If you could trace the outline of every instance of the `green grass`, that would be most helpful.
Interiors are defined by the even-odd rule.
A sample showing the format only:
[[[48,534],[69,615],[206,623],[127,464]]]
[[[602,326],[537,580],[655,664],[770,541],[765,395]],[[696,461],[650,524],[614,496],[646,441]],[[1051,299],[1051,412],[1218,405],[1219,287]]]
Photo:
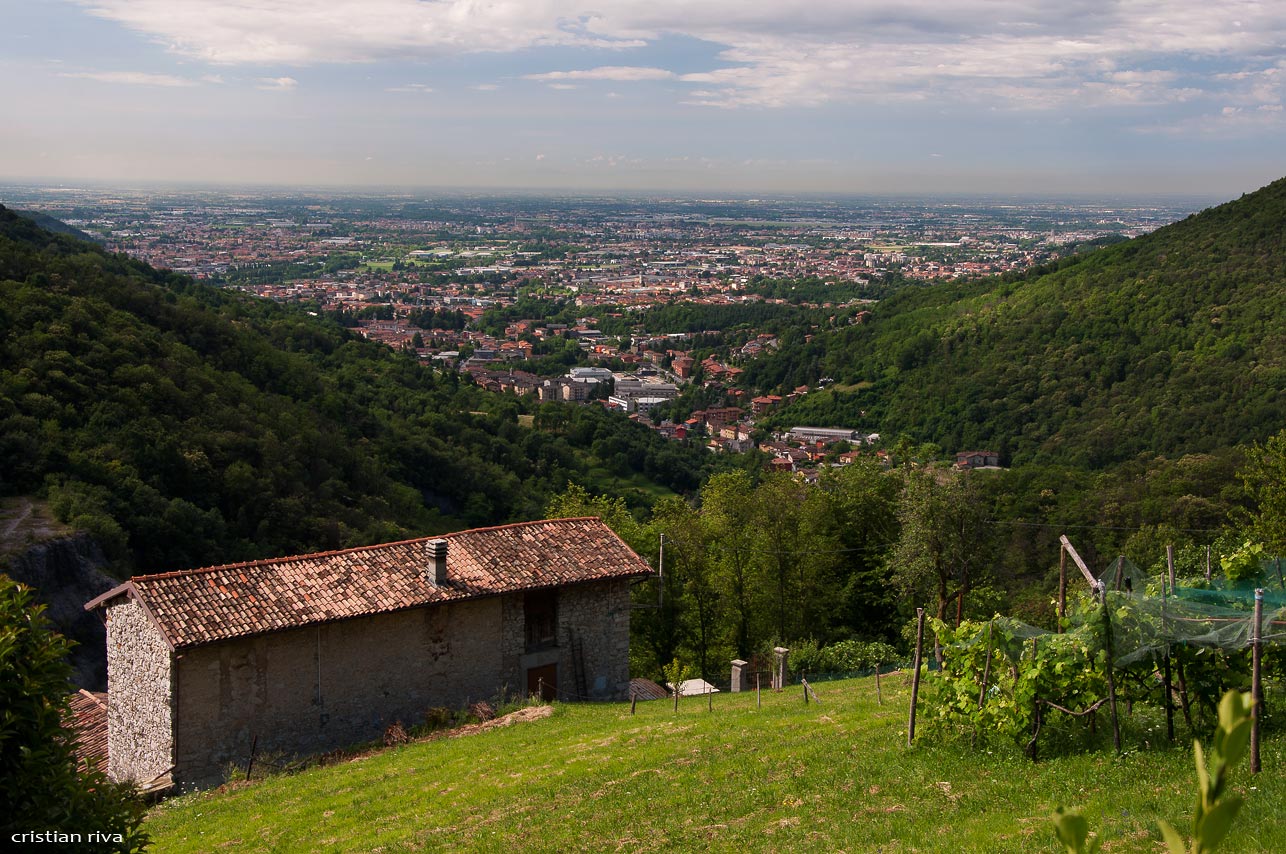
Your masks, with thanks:
[[[628,705],[558,705],[553,717],[463,738],[410,744],[353,761],[232,789],[177,798],[154,808],[146,822],[157,852],[234,850],[240,852],[331,851],[715,851],[1057,852],[1049,818],[1056,805],[1081,806],[1109,852],[1161,852],[1155,819],[1164,817],[1185,832],[1195,788],[1190,742],[1141,750],[1141,740],[1155,736],[1155,720],[1132,720],[1123,757],[1101,752],[1056,757],[1034,764],[1011,750],[922,743],[905,748],[907,686],[903,677],[884,678],[885,705],[877,705],[873,679],[818,684],[822,702],[804,705],[799,689],[763,694],[763,709],[756,710],[754,694],[717,694],[711,714],[704,698],[683,700],[677,716],[668,701],[641,703],[632,717]],[[1235,774],[1234,786],[1248,801],[1223,851],[1286,851],[1286,822],[1278,821],[1286,794],[1286,740],[1276,735],[1263,743],[1264,773],[1252,779],[1243,765]]]

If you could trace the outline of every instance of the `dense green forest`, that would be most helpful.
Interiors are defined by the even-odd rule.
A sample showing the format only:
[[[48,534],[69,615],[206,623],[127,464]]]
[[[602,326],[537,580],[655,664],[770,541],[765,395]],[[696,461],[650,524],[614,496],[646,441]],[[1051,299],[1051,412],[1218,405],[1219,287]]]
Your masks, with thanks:
[[[870,321],[796,342],[748,366],[744,380],[757,388],[788,388],[829,375],[838,382],[830,392],[809,396],[772,420],[781,426],[799,423],[864,426],[953,450],[993,447],[1005,463],[1056,462],[1097,469],[1148,454],[1212,453],[1249,441],[1263,441],[1286,423],[1286,269],[1286,179],[1238,200],[1203,212],[1144,237],[1075,256],[1020,275],[902,289],[875,306]]]
[[[1163,573],[1167,545],[1174,547],[1178,571],[1184,577],[1203,577],[1208,546],[1214,566],[1255,537],[1276,554],[1286,550],[1281,475],[1286,469],[1286,431],[1265,446],[1219,454],[1133,460],[1103,473],[1056,465],[964,472],[903,457],[899,464],[885,468],[869,457],[847,466],[823,470],[817,483],[751,469],[714,473],[693,502],[676,497],[657,502],[649,516],[632,513],[622,500],[571,488],[551,501],[547,515],[599,515],[657,567],[665,537],[664,580],[639,587],[632,650],[634,672],[656,676],[663,665],[678,657],[707,678],[719,676],[728,658],[764,654],[778,642],[793,647],[856,641],[902,644],[916,605],[947,622],[1006,614],[1052,629],[1061,535],[1068,534],[1087,563],[1098,571],[1122,554],[1154,576]]]
[[[435,373],[409,356],[359,337],[331,319],[204,285],[48,231],[0,207],[0,495],[44,494],[61,519],[95,534],[122,571],[161,571],[224,561],[330,548],[539,516],[550,497],[576,482],[644,508],[662,494],[695,492],[711,470],[713,458],[702,449],[673,442],[600,407],[545,404],[484,392],[453,372]]]

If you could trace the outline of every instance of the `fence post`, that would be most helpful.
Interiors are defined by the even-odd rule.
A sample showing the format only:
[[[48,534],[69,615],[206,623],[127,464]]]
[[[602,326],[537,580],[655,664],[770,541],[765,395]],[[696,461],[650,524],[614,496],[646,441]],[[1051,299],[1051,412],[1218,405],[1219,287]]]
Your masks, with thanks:
[[[1172,678],[1171,645],[1167,642],[1164,657],[1163,684],[1167,727],[1167,735],[1170,742],[1174,742],[1174,712]],[[1167,637],[1172,637],[1167,621],[1167,599],[1164,593],[1162,597],[1161,616],[1162,632]],[[1169,547],[1169,556],[1172,556],[1172,548]],[[1171,581],[1171,590],[1173,593],[1173,581]],[[1171,562],[1171,570],[1173,573],[1173,566]]]
[[[989,623],[987,633],[986,656],[978,702],[978,708],[981,710],[984,706],[989,677],[989,670],[993,653],[992,644],[993,643],[992,634],[993,624]]]
[[[761,686],[760,682],[761,678],[761,674],[758,670],[756,673],[756,684],[755,688],[756,696],[756,709],[761,709]]]
[[[1254,620],[1252,628],[1252,724],[1250,754],[1251,773],[1261,772],[1260,745],[1260,730],[1262,695],[1261,670],[1263,589],[1258,587],[1255,591]]]
[[[878,662],[875,666],[875,676],[877,691],[877,700],[879,705],[883,705],[880,669],[880,665]]]
[[[1037,696],[1033,699],[1032,734],[1027,750],[1030,760],[1035,763],[1038,758],[1038,738],[1042,723],[1041,699]],[[1038,638],[1032,637],[1031,642],[1033,668],[1037,667],[1038,649]]]
[[[1061,634],[1064,631],[1063,624],[1066,614],[1067,566],[1067,553],[1066,549],[1060,546],[1059,583],[1058,595],[1057,632]]]
[[[248,783],[250,780],[256,753],[257,743],[257,734],[252,736],[252,742],[246,770],[246,779]]]
[[[631,716],[635,714],[636,705],[637,701],[637,695],[635,691],[631,688],[630,696],[631,700],[630,705],[630,710]]]
[[[920,607],[917,611],[917,628],[916,643],[913,664],[913,670],[912,693],[910,703],[907,744],[911,746],[914,739],[917,701],[920,681],[920,670],[922,658],[923,635],[925,614],[924,608]]]
[[[1112,719],[1114,748],[1119,755],[1121,749],[1120,730],[1113,668],[1114,656],[1112,632],[1110,614],[1107,598],[1106,586],[1102,585],[1100,589],[1105,638],[1106,667],[1109,695],[1109,703]]]

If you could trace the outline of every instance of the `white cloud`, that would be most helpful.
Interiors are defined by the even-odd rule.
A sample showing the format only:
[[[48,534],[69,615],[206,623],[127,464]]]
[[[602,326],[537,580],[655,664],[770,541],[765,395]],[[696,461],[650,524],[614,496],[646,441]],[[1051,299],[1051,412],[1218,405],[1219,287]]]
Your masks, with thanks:
[[[199,85],[197,81],[173,75],[131,71],[115,71],[111,72],[71,72],[59,73],[60,77],[86,79],[104,83],[165,87],[189,87]]]
[[[267,91],[292,91],[297,87],[298,81],[291,77],[262,77],[258,79],[256,88]]]
[[[525,75],[524,79],[546,82],[572,80],[597,80],[631,82],[636,81],[672,80],[678,75],[665,69],[650,67],[620,66],[602,66],[592,69],[548,72]]]
[[[422,94],[431,93],[435,90],[426,84],[418,83],[412,83],[399,86],[386,88],[386,91],[394,93],[403,93]]]
[[[551,84],[590,80],[631,81],[680,79],[699,87],[685,96],[690,103],[727,107],[817,106],[828,103],[963,102],[1020,110],[1072,105],[1161,104],[1206,97],[1248,105],[1282,86],[1258,73],[1238,79],[1235,74],[1277,64],[1286,52],[1286,12],[1281,3],[1252,0],[975,0],[906,0],[858,3],[851,0],[627,0],[437,0],[157,0],[76,0],[92,13],[148,35],[173,52],[216,64],[298,65],[525,51],[539,47],[636,49],[673,35],[704,41],[720,50],[717,67],[681,75],[640,63],[529,74],[527,78]],[[1201,74],[1202,63],[1220,63],[1227,75]]]

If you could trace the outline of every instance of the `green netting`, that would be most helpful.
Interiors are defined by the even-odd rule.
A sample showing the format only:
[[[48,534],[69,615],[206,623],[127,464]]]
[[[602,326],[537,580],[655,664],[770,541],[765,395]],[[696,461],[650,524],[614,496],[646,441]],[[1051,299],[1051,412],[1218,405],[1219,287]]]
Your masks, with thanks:
[[[1111,624],[1113,660],[1117,666],[1127,666],[1160,654],[1177,645],[1241,651],[1250,647],[1253,635],[1255,590],[1262,590],[1263,607],[1260,637],[1269,644],[1286,640],[1286,584],[1275,571],[1281,562],[1265,560],[1260,578],[1236,581],[1219,578],[1189,582],[1192,586],[1176,585],[1173,591],[1166,590],[1163,578],[1154,578],[1122,556],[1111,563],[1098,578],[1101,592],[1092,598],[1087,594],[1071,612],[1065,634],[1102,635],[1104,627],[1103,601]],[[1045,637],[1054,633],[999,615],[989,623],[1011,638],[1027,639]],[[985,631],[952,644],[957,647],[971,648],[988,641]]]
[[[1098,576],[1098,580],[1107,591],[1128,593],[1134,595],[1141,595],[1145,594],[1151,580],[1147,573],[1142,570],[1125,556],[1119,556]]]

